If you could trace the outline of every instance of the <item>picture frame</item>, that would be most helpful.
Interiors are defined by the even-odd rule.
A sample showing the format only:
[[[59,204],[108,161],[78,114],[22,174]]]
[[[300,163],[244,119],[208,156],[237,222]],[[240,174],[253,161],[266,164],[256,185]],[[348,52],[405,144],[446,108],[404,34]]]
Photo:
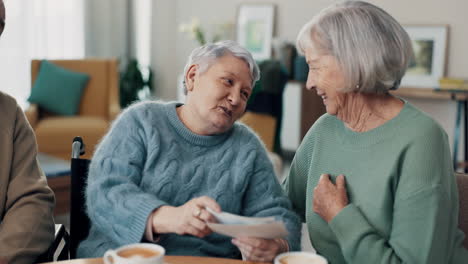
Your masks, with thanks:
[[[274,28],[275,4],[241,4],[238,9],[236,27],[236,38],[239,44],[251,52],[255,60],[263,60],[271,58],[272,46],[272,41]]]
[[[403,27],[406,30],[412,41],[413,46],[414,58],[410,63],[405,75],[402,80],[401,85],[403,87],[429,88],[433,89],[439,87],[439,79],[445,76],[446,72],[446,65],[448,33],[448,25],[407,25]]]

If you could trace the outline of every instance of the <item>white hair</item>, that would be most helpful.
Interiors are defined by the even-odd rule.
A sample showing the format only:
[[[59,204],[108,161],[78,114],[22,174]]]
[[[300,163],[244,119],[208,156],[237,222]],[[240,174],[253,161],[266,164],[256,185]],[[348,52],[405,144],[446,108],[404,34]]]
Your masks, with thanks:
[[[210,66],[214,64],[216,60],[222,57],[227,54],[230,54],[240,59],[244,60],[247,64],[249,68],[252,81],[252,87],[254,86],[255,82],[259,80],[260,76],[259,68],[252,56],[250,52],[244,48],[234,41],[228,40],[213,43],[209,43],[197,48],[192,51],[184,68],[184,79],[189,69],[193,65],[198,65],[200,74],[206,72]],[[184,80],[184,94],[187,94],[187,88]]]
[[[343,88],[342,92],[385,93],[398,88],[410,61],[413,57],[412,45],[409,36],[400,24],[390,15],[382,9],[369,3],[360,1],[345,1],[331,6],[323,10],[302,28],[297,38],[296,46],[300,53],[304,54],[305,50],[316,47],[328,55],[335,57],[341,67],[347,86]]]

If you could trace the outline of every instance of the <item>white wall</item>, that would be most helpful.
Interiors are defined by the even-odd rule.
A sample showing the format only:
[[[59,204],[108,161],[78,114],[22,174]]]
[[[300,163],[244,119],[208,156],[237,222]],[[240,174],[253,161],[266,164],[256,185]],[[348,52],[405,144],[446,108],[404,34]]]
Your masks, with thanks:
[[[176,17],[177,13],[177,1],[169,0],[153,0],[153,12],[152,16],[153,20],[152,27],[152,59],[151,63],[154,73],[154,87],[156,97],[165,99],[166,100],[172,100],[176,99],[177,91],[177,85],[176,87],[178,71],[176,63],[178,56],[177,52],[178,52],[176,41],[177,30],[178,26]]]
[[[242,3],[274,3],[276,7],[276,25],[275,36],[281,39],[293,41],[302,25],[320,10],[334,2],[329,0],[255,0],[251,1],[243,0],[220,1],[216,0],[156,0],[153,11],[155,26],[154,44],[153,65],[156,69],[156,85],[157,95],[164,99],[176,99],[176,82],[177,76],[182,70],[190,51],[198,45],[177,30],[179,24],[190,21],[191,17],[198,17],[204,26],[221,21],[234,23],[238,6]],[[466,49],[468,45],[468,17],[465,12],[468,8],[468,1],[464,0],[392,0],[372,0],[371,2],[383,8],[397,19],[401,24],[446,24],[450,25],[449,34],[447,72],[448,76],[468,78],[468,53]],[[446,130],[452,143],[456,106],[454,102],[437,100],[408,99],[415,105],[435,118]]]
[[[242,3],[274,3],[276,7],[276,37],[293,42],[301,26],[320,10],[334,2],[329,0],[306,1],[302,0],[256,0],[252,1],[240,0],[223,1],[215,0],[156,0],[153,17],[157,20],[156,27],[164,27],[176,34],[167,39],[165,34],[159,40],[172,46],[171,60],[157,63],[174,64],[177,70],[182,68],[189,53],[197,44],[185,35],[177,31],[177,27],[181,23],[190,21],[191,17],[198,17],[202,25],[206,26],[213,22],[223,21],[235,23],[235,19],[238,6]],[[466,27],[468,20],[466,13],[468,9],[468,1],[462,0],[414,0],[410,1],[404,0],[375,0],[369,1],[380,6],[395,17],[401,24],[448,24],[450,28],[447,71],[449,76],[468,77],[468,53],[464,50],[468,45],[468,31]],[[171,95],[174,99],[176,95],[174,90]],[[160,89],[169,89],[167,86]],[[163,16],[158,18],[158,14]],[[158,34],[153,37],[158,38]]]
[[[86,31],[85,53],[87,57],[111,57],[126,58],[128,50],[127,47],[127,27],[128,21],[126,9],[127,9],[127,0],[85,0],[85,33]]]
[[[283,117],[281,131],[281,146],[283,150],[291,151],[295,151],[300,144],[301,126],[301,101],[300,99],[302,91],[302,86],[298,83],[289,82],[286,86],[283,93]]]

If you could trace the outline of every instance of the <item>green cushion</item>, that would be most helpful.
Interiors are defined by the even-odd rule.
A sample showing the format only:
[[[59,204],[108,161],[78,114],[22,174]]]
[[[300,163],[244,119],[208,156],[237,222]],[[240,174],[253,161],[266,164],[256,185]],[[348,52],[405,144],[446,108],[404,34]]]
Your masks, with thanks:
[[[87,74],[71,71],[58,66],[46,60],[43,60],[40,65],[39,73],[32,89],[30,97],[28,99],[29,102],[37,104],[46,110],[61,115],[75,115],[78,111],[83,91],[89,79],[89,75]]]

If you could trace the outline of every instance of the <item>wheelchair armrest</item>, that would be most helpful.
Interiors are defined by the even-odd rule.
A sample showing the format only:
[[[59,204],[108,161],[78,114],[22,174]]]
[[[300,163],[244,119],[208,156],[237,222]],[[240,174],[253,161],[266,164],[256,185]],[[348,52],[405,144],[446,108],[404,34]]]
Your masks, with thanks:
[[[47,262],[51,262],[61,260],[65,260],[69,259],[69,235],[67,231],[64,226],[65,225],[59,224],[55,224],[55,236],[54,240],[47,251],[42,254],[37,260],[37,263]]]

